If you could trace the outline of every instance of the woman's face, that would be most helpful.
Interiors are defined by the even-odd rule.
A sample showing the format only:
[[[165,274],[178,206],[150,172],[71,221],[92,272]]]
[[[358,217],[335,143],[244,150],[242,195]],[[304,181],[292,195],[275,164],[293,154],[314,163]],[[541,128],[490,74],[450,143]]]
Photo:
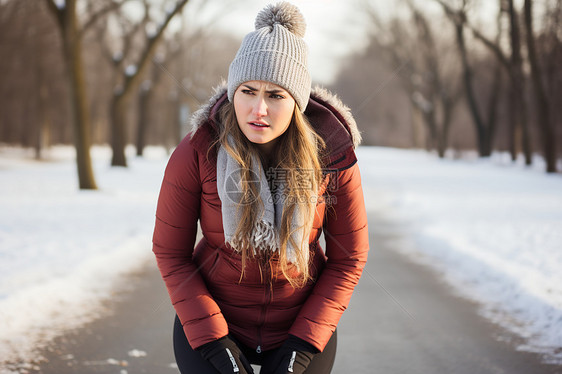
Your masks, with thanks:
[[[260,149],[268,153],[272,151],[278,137],[286,131],[291,121],[295,107],[295,101],[289,93],[281,87],[272,83],[263,81],[249,81],[240,85],[235,92],[233,101],[237,120],[239,127],[249,141],[258,144]]]

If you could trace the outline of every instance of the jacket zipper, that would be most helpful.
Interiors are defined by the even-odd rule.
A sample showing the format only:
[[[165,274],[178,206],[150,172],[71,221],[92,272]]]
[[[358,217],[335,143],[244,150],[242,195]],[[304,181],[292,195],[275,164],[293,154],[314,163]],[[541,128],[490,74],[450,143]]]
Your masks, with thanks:
[[[261,344],[262,346],[262,329],[265,323],[265,318],[267,306],[270,303],[271,299],[271,293],[266,286],[266,301],[264,305],[262,306],[262,310],[260,318],[260,322],[258,326],[258,344],[256,350],[257,354],[262,352]]]
[[[269,257],[267,254],[264,262],[264,291],[265,301],[262,307],[258,327],[258,343],[256,349],[256,351],[259,355],[262,351],[261,344],[262,346],[262,329],[265,323],[265,319],[267,308],[271,301],[271,290],[272,286],[271,277]]]

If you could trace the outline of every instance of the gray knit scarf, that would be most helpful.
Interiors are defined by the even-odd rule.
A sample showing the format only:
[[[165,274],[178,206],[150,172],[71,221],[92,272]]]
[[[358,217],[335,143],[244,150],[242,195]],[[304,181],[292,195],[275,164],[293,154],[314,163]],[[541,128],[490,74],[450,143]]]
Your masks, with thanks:
[[[250,175],[254,176],[252,182],[258,183],[259,197],[263,203],[263,208],[254,225],[250,240],[255,254],[259,251],[279,251],[280,241],[279,237],[283,208],[285,201],[284,191],[285,187],[282,180],[278,180],[276,191],[272,194],[264,171],[258,158],[254,156]],[[235,236],[236,230],[241,217],[239,210],[242,195],[241,188],[241,165],[221,146],[218,151],[217,164],[217,187],[222,206],[222,218],[225,240],[229,244],[237,251],[241,250],[241,238]],[[307,234],[304,229],[298,205],[293,213],[293,219],[291,225],[292,237],[297,245],[301,244],[303,236]],[[308,240],[304,240],[303,249],[294,248],[288,241],[287,248],[287,260],[294,264],[299,250],[307,263],[309,254]]]

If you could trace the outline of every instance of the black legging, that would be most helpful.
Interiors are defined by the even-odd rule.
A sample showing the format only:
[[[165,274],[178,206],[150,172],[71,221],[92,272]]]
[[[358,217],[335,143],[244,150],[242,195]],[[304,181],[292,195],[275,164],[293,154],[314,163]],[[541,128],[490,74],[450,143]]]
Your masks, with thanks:
[[[179,369],[182,374],[217,374],[217,372],[208,361],[204,360],[199,352],[193,350],[188,342],[178,317],[175,317],[173,335],[174,351],[177,364]],[[306,374],[326,374],[331,372],[335,358],[337,346],[337,331],[335,331],[322,353],[315,355],[311,363],[306,371]],[[276,349],[263,352],[259,354],[253,349],[236,342],[245,356],[252,364],[259,365],[272,359],[276,353]]]

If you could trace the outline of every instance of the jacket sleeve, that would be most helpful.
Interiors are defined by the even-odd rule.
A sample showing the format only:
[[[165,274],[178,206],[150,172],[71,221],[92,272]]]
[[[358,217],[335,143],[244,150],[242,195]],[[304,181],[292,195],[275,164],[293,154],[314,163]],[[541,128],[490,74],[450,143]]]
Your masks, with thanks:
[[[157,204],[155,227],[153,237],[153,251],[156,257],[157,264],[165,283],[174,308],[183,326],[190,345],[195,349],[204,344],[229,334],[227,324],[218,306],[209,292],[193,260],[193,253],[200,211],[201,191],[201,182],[198,153],[193,147],[188,136],[180,144],[173,153],[167,165]]]
[[[322,351],[335,330],[341,316],[347,307],[354,289],[358,282],[366,263],[369,248],[367,218],[362,189],[359,169],[356,162],[350,167],[337,173],[337,182],[331,195],[332,207],[328,207],[324,223],[324,234],[326,242],[326,249],[327,263],[315,286],[303,306],[289,333],[303,339]]]

